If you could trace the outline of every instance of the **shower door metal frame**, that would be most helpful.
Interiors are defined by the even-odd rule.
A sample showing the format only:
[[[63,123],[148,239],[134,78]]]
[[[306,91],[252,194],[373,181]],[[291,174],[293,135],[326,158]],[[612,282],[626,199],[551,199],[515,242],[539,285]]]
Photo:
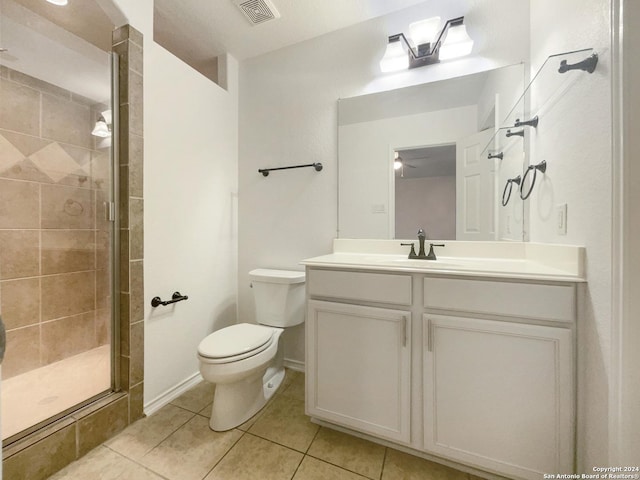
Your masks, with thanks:
[[[112,279],[111,283],[112,295],[111,308],[111,388],[101,392],[30,427],[7,438],[2,440],[3,449],[36,433],[41,429],[74,413],[84,407],[113,393],[121,390],[120,379],[120,308],[120,271],[119,267],[121,259],[120,228],[120,216],[119,147],[119,55],[114,52],[109,52],[111,69],[111,95],[112,129],[110,159],[111,163],[111,199],[105,207],[105,214],[112,224],[110,267],[112,271]]]
[[[120,240],[120,189],[119,174],[120,170],[119,157],[120,138],[119,133],[120,121],[120,98],[119,71],[120,59],[118,54],[111,51],[111,92],[112,122],[111,150],[112,176],[111,189],[112,193],[111,204],[109,210],[112,220],[112,241],[111,258],[112,278],[111,287],[112,291],[111,334],[111,379],[112,391],[117,392],[121,390],[120,379],[120,356],[121,350],[120,341],[120,280],[121,247]]]

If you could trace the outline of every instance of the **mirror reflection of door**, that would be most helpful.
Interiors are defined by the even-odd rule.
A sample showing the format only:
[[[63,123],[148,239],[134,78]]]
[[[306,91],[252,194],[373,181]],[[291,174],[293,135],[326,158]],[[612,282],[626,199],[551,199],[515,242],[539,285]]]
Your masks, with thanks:
[[[402,149],[396,150],[395,175],[395,238],[409,239],[415,237],[418,228],[424,229],[429,240],[456,240],[456,144],[449,144]]]
[[[490,160],[480,155],[492,136],[494,129],[488,129],[457,141],[457,152],[453,154],[456,159],[458,173],[456,190],[457,194],[457,239],[473,241],[496,239],[495,224],[496,196],[496,171],[495,160]]]

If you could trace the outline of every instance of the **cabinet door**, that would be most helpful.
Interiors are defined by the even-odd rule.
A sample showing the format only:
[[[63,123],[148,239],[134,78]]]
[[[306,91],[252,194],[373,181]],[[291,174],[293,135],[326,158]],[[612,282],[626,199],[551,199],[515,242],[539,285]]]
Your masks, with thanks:
[[[307,375],[307,414],[363,432],[399,442],[408,443],[410,439],[409,425],[410,419],[410,353],[411,317],[410,312],[310,300],[308,304],[306,329]]]
[[[574,457],[573,435],[574,397],[572,333],[569,329],[466,318],[424,315],[423,322],[425,347],[423,357],[424,415],[424,446],[428,451],[510,477],[540,480],[545,473],[572,473]]]

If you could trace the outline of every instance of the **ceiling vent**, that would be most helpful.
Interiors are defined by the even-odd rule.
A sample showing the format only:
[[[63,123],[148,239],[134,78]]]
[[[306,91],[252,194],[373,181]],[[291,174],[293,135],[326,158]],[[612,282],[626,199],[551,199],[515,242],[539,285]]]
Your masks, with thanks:
[[[234,0],[234,2],[253,26],[273,19],[280,18],[280,14],[272,3],[268,0]]]

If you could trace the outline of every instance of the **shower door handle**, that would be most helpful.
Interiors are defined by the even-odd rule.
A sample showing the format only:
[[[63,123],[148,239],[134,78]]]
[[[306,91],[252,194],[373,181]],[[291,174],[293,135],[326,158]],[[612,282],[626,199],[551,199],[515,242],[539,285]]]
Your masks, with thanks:
[[[1,365],[4,357],[4,356],[6,345],[6,334],[4,324],[0,315],[0,363]]]

